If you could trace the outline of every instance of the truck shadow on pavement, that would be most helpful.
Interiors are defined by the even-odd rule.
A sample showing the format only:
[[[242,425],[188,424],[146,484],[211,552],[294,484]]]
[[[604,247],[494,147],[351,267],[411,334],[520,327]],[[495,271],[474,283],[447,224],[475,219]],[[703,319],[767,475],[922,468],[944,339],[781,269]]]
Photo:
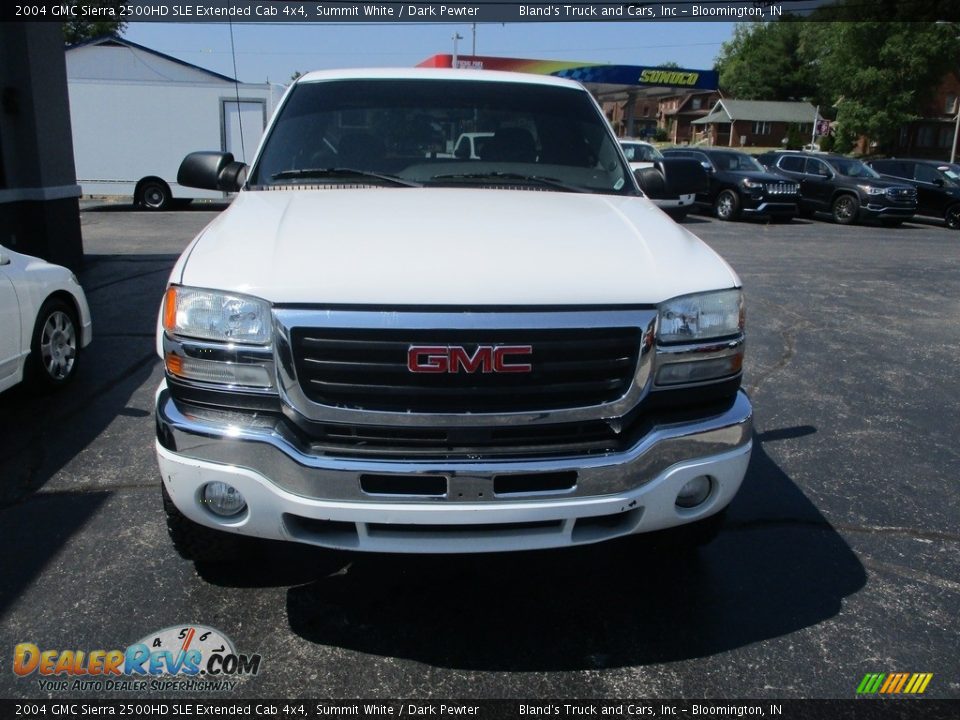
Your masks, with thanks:
[[[0,532],[2,579],[0,586],[0,614],[44,572],[62,549],[98,513],[106,499],[118,488],[157,482],[152,455],[152,388],[146,383],[159,364],[154,339],[157,308],[175,255],[160,254],[135,257],[89,256],[80,277],[90,303],[95,339],[80,355],[77,375],[70,385],[54,393],[37,395],[21,385],[0,394]],[[151,460],[150,475],[143,477],[141,455]],[[114,423],[119,418],[129,418],[140,423]]]
[[[642,538],[568,550],[480,556],[403,556],[326,553],[300,547],[270,555],[268,577],[250,567],[226,574],[198,568],[208,582],[226,585],[293,585],[287,592],[287,613],[292,632],[311,642],[386,657],[399,657],[441,667],[475,670],[524,671],[585,670],[659,663],[712,655],[815,625],[837,614],[843,599],[865,586],[865,570],[845,541],[765,452],[762,443],[808,435],[816,429],[804,426],[757,435],[754,453],[743,488],[731,508],[721,537],[695,555],[669,553],[661,538]]]

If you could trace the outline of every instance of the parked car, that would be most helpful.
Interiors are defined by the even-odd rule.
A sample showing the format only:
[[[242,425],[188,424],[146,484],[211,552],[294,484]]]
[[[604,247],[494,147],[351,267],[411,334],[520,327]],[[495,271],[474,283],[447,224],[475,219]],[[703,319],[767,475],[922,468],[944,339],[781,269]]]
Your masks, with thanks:
[[[668,158],[680,157],[696,159],[707,170],[709,177],[709,187],[707,191],[696,195],[696,202],[712,209],[718,219],[725,220],[734,220],[744,216],[760,216],[778,220],[790,220],[797,214],[800,195],[798,182],[787,180],[781,175],[770,173],[751,155],[735,150],[674,148],[666,150],[663,155]]]
[[[886,180],[860,160],[838,155],[775,151],[757,157],[767,168],[800,182],[799,214],[810,218],[818,211],[828,212],[838,224],[852,224],[860,220],[875,219],[888,226],[895,226],[913,217],[917,209],[917,194],[915,188],[905,183]]]
[[[69,382],[76,373],[81,348],[86,347],[92,339],[92,326],[88,305],[83,291],[74,274],[66,268],[0,246],[0,391],[5,390],[25,379],[40,389],[56,388]]]
[[[157,348],[166,370],[156,397],[156,447],[168,528],[176,550],[193,561],[244,561],[243,539],[267,538],[343,550],[420,553],[476,553],[569,547],[667,529],[677,546],[705,542],[715,535],[747,469],[752,446],[752,408],[741,388],[745,311],[740,279],[710,247],[668,218],[641,193],[603,113],[584,86],[563,78],[466,70],[350,70],[309,73],[288,90],[250,170],[219,150],[188,155],[177,177],[186,185],[239,191],[233,203],[193,240],[172,271],[158,321]],[[486,159],[424,157],[414,139],[437,126],[454,138],[467,117],[476,131],[491,132]],[[379,156],[368,152],[357,126],[396,128]],[[346,139],[353,154],[334,167],[324,153],[347,156]]]
[[[691,193],[678,194],[671,192],[668,186],[672,168],[664,167],[664,155],[652,144],[638,140],[627,138],[619,141],[631,168],[636,173],[641,186],[661,209],[677,221],[683,220],[693,206],[695,194]]]
[[[892,158],[871,160],[866,163],[885,177],[901,182],[908,182],[917,189],[917,215],[942,218],[949,229],[960,230],[960,167],[941,161],[921,159],[900,159]]]

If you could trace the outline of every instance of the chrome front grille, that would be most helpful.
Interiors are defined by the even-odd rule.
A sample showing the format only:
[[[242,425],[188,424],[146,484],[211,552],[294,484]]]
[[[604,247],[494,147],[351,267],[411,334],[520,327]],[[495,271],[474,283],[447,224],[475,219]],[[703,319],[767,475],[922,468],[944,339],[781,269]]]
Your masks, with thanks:
[[[292,327],[289,333],[290,347],[299,388],[308,400],[321,406],[354,410],[400,413],[508,413],[591,407],[618,400],[631,389],[644,335],[639,327],[570,328],[558,329],[431,329]],[[479,347],[530,346],[529,372],[498,372],[476,367],[471,371],[461,365],[456,372],[412,372],[408,366],[408,351],[417,346],[462,348],[466,357],[475,358]]]
[[[781,182],[775,183],[767,183],[765,187],[765,191],[767,195],[797,195],[799,192],[799,187],[797,183]]]

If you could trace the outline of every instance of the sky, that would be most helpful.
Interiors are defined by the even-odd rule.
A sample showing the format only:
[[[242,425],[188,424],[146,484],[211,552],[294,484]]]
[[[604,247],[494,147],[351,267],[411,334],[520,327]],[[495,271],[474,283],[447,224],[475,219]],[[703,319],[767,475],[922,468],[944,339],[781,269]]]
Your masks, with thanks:
[[[129,24],[123,34],[126,39],[242,81],[287,83],[295,71],[351,67],[412,66],[433,54],[453,52],[453,34],[459,33],[458,53],[471,54],[473,27],[469,24],[319,24],[237,23],[232,25],[237,67],[234,73],[229,24],[140,22]],[[581,61],[633,65],[654,65],[670,61],[691,69],[711,69],[722,44],[732,36],[734,24],[723,22],[665,22],[661,23],[597,22],[589,23],[535,23],[477,24],[476,29],[476,54],[520,58]]]

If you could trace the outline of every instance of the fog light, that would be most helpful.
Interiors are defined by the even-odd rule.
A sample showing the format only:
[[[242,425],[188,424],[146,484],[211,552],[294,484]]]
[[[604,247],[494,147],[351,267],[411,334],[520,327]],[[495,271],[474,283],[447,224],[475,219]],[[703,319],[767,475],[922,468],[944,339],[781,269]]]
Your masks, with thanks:
[[[710,477],[705,475],[701,475],[694,478],[685,483],[678,494],[675,502],[678,507],[686,509],[693,508],[703,503],[710,494],[712,487],[712,481]]]
[[[230,517],[238,514],[246,508],[246,502],[241,493],[231,486],[222,482],[211,482],[204,486],[202,492],[202,500],[206,507],[215,514],[224,517]]]

